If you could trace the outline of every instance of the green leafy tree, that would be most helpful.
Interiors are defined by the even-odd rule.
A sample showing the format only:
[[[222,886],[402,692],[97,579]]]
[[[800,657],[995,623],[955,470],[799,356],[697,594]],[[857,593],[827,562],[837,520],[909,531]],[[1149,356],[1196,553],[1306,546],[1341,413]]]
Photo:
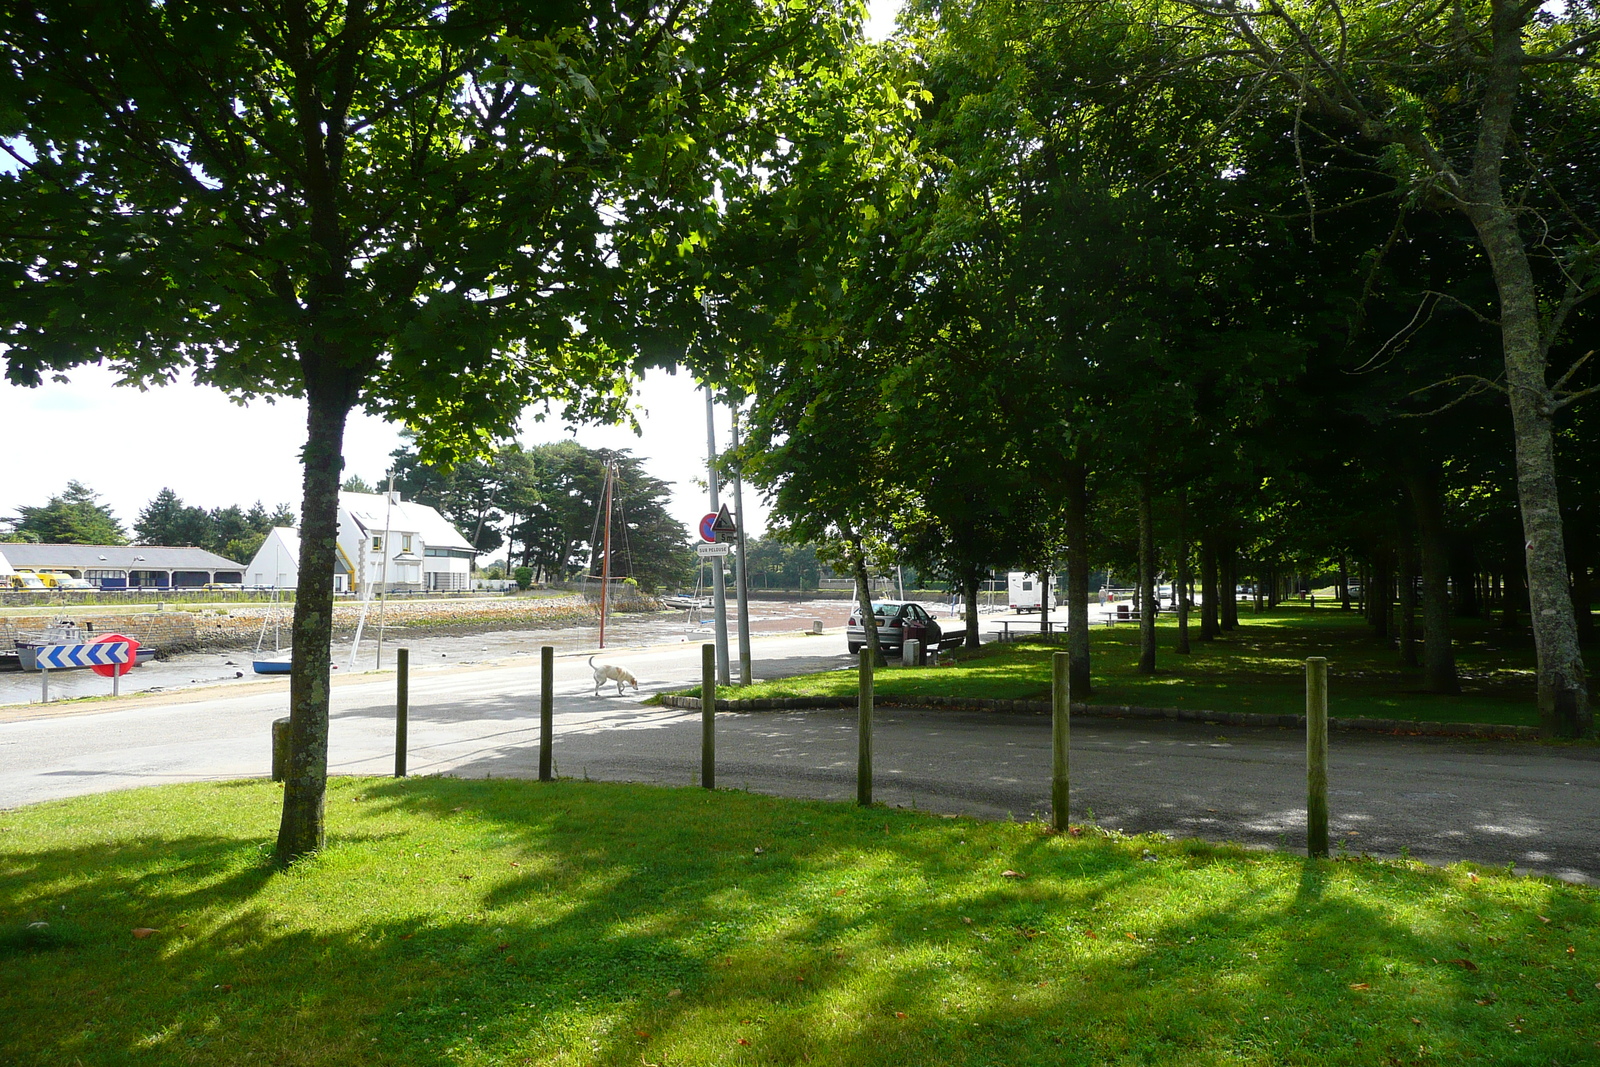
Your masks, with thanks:
[[[286,864],[324,843],[332,587],[344,424],[355,407],[412,425],[428,457],[449,461],[509,435],[527,402],[550,399],[580,419],[614,412],[629,362],[678,350],[641,321],[666,322],[689,296],[668,286],[626,286],[692,257],[727,158],[751,169],[779,146],[760,109],[771,95],[807,80],[847,43],[856,9],[766,2],[524,5],[396,0],[366,6],[299,0],[269,7],[134,1],[109,13],[78,0],[41,0],[0,10],[0,44],[13,61],[0,101],[17,170],[0,178],[0,315],[7,331],[7,377],[28,386],[54,371],[105,359],[139,382],[165,381],[180,366],[235,396],[292,395],[308,401],[288,771],[276,858]]]
[[[22,506],[10,521],[12,534],[17,540],[38,543],[120,545],[127,543],[126,533],[112,511],[98,501],[98,494],[76,480],[70,480],[62,494],[52,495],[44,506]]]

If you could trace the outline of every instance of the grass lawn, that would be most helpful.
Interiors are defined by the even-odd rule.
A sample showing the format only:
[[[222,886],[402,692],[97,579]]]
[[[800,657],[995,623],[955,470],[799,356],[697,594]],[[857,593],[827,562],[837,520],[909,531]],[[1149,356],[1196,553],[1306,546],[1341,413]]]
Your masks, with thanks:
[[[1541,880],[1357,859],[1314,862],[1193,842],[1079,833],[1055,836],[1036,824],[994,823],[742,794],[574,782],[339,779],[329,789],[330,848],[282,875],[266,864],[280,807],[278,787],[260,781],[163,787],[42,804],[0,815],[0,1064],[238,1064],[829,1064],[1574,1064],[1600,1061],[1600,893]]]
[[[1456,620],[1457,656],[1464,692],[1449,698],[1423,692],[1421,671],[1402,668],[1393,646],[1375,639],[1358,614],[1324,608],[1286,607],[1259,616],[1241,610],[1239,629],[1210,642],[1199,642],[1197,619],[1191,631],[1193,653],[1182,657],[1171,651],[1176,637],[1176,619],[1158,617],[1158,671],[1149,676],[1136,673],[1139,639],[1137,625],[1091,629],[1093,687],[1088,704],[1191,708],[1205,710],[1300,714],[1304,712],[1304,659],[1317,654],[1330,660],[1330,712],[1333,716],[1537,726],[1532,640],[1522,633],[1506,633],[1492,623]],[[878,672],[874,688],[881,697],[908,699],[930,695],[1049,700],[1051,655],[1063,646],[1019,642],[988,645],[975,654],[963,651],[938,668],[907,669],[896,666]],[[719,697],[849,696],[857,692],[853,669],[786,678],[747,687],[719,687]]]

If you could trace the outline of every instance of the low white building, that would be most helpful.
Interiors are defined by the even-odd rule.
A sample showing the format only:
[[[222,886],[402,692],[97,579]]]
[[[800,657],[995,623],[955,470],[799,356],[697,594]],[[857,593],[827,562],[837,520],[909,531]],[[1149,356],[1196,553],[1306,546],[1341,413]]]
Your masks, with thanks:
[[[399,495],[340,492],[335,589],[363,594],[383,591],[469,591],[474,552],[469,542],[436,510],[420,503],[403,501]],[[294,529],[275,528],[246,568],[246,584],[293,589],[298,584],[299,536]]]

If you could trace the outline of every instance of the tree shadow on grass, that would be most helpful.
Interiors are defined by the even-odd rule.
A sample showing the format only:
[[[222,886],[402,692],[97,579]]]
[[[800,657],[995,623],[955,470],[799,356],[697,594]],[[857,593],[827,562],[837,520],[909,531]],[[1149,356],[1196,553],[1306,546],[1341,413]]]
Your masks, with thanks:
[[[0,1041],[0,1058],[23,1064],[239,1062],[348,1063],[827,1063],[831,1064],[1380,1063],[1475,1054],[1482,1063],[1576,1062],[1592,1042],[1593,1007],[1549,995],[1570,977],[1564,945],[1600,952],[1595,894],[1370,863],[1307,862],[1203,845],[995,824],[749,795],[563,782],[550,784],[420,779],[334,782],[328,797],[352,832],[286,875],[272,875],[250,858],[260,842],[221,833],[166,842],[177,862],[164,867],[161,839],[137,835],[126,846],[6,851],[0,922],[15,924],[19,906],[47,906],[64,871],[88,871],[70,894],[85,939],[67,949],[5,958],[0,1008],[15,1025]],[[151,909],[190,925],[134,940],[124,925]]]

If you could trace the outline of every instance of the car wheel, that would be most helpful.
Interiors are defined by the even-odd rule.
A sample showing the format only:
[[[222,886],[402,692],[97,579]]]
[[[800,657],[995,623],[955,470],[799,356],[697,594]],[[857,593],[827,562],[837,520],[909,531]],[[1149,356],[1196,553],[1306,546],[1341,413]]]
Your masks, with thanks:
[[[853,655],[858,654],[863,646],[859,643],[852,643],[847,643],[848,652]]]

